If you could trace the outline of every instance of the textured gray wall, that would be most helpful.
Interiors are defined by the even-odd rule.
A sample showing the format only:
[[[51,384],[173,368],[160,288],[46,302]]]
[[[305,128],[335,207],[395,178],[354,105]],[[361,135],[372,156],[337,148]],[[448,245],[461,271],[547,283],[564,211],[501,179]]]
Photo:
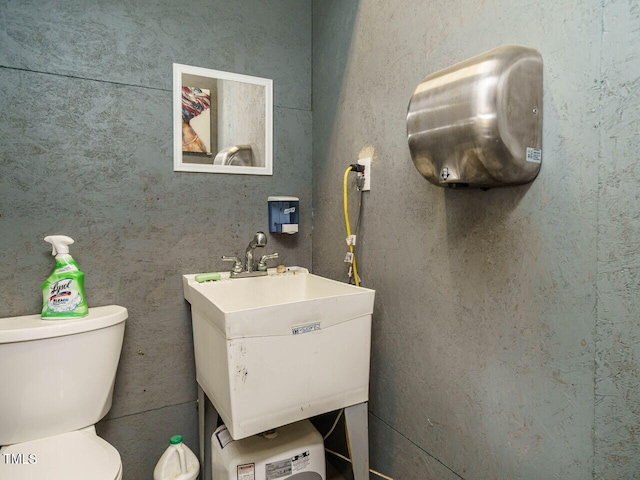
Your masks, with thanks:
[[[86,292],[90,306],[118,303],[130,309],[112,410],[97,430],[122,453],[126,480],[148,479],[171,434],[182,433],[190,446],[196,448],[196,391],[189,309],[182,297],[181,274],[229,268],[218,257],[242,252],[255,231],[268,229],[266,197],[271,194],[298,195],[301,199],[301,234],[289,237],[270,236],[266,252],[279,251],[281,262],[311,267],[311,1],[290,0],[280,1],[110,1],[65,0],[49,2],[4,1],[0,6],[0,263],[0,317],[37,313],[41,306],[40,285],[54,265],[48,246],[42,239],[46,234],[63,233],[76,239],[72,252],[86,274]],[[274,176],[257,176],[174,173],[172,159],[172,62],[274,78]]]
[[[374,314],[371,381],[372,467],[401,480],[419,480],[463,477],[467,479],[635,479],[640,467],[638,438],[640,331],[639,276],[638,149],[639,8],[636,1],[571,1],[511,2],[503,0],[435,2],[427,1],[324,1],[313,2],[314,272],[336,278],[345,279],[341,189],[344,168],[359,157],[373,155],[371,192],[365,195],[360,244],[363,252],[359,262],[364,285],[377,290]],[[503,44],[522,44],[539,49],[545,62],[543,164],[539,177],[530,185],[485,191],[451,191],[432,186],[416,172],[409,155],[405,128],[406,108],[413,90],[425,75]]]
[[[365,199],[360,267],[365,284],[377,290],[372,357],[371,428],[372,467],[403,480],[499,478],[628,479],[640,472],[638,361],[640,350],[638,179],[638,98],[640,13],[636,1],[514,3],[496,0],[456,2],[323,0],[313,3],[314,104],[314,270],[343,280],[344,236],[341,215],[341,182],[344,168],[358,157],[373,153],[373,190]],[[188,307],[181,298],[180,273],[220,269],[219,254],[239,252],[257,228],[266,228],[265,196],[275,193],[300,195],[303,208],[302,235],[270,239],[269,250],[279,250],[287,264],[310,265],[311,66],[310,3],[298,0],[225,2],[142,2],[65,0],[61,2],[4,2],[0,7],[0,239],[0,316],[35,313],[40,307],[39,286],[53,265],[43,235],[66,232],[78,241],[73,251],[87,275],[87,291],[91,305],[123,304],[130,313],[112,410],[98,430],[122,452],[126,480],[148,477],[170,434],[181,431],[195,449],[195,390]],[[527,186],[487,191],[445,191],[432,186],[411,166],[403,123],[410,94],[424,75],[507,42],[539,48],[545,61],[544,161],[539,179]],[[273,178],[171,172],[171,65],[175,62],[275,78],[275,165]]]
[[[596,385],[595,478],[608,480],[638,478],[640,474],[640,382],[638,378],[640,367],[640,97],[640,58],[637,53],[640,42],[640,6],[637,1],[604,1],[600,95],[602,102],[599,130],[601,142],[601,155],[599,163],[598,218],[598,267],[597,286],[598,294],[596,350]]]

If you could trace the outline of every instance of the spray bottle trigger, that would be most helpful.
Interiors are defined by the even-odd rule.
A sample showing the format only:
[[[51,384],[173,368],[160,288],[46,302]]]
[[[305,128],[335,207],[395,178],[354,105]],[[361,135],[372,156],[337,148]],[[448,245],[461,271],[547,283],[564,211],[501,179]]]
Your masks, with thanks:
[[[67,236],[61,235],[52,235],[44,238],[44,240],[52,245],[52,255],[65,254],[69,254],[69,245],[74,243],[73,239]]]

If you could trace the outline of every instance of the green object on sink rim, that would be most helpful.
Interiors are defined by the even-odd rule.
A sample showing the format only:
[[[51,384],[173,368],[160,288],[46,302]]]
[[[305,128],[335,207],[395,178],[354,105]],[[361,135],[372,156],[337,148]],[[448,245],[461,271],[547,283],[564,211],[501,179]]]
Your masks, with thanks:
[[[220,273],[216,272],[210,272],[212,273],[208,273],[198,274],[194,277],[196,282],[200,283],[208,281],[214,281],[222,279]]]

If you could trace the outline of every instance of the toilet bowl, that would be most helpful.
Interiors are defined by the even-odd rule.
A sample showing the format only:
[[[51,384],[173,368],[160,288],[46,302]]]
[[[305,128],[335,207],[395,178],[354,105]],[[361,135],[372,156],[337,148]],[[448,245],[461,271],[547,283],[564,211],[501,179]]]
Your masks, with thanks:
[[[122,480],[122,466],[120,456],[117,450],[106,441],[97,436],[94,426],[85,429],[12,445],[0,449],[0,479],[23,480],[88,480]]]
[[[113,305],[91,308],[88,316],[80,319],[58,320],[43,320],[37,315],[0,319],[0,439],[0,480],[122,480],[122,466],[119,451],[97,435],[94,426],[111,408],[114,381],[122,345],[127,309]]]

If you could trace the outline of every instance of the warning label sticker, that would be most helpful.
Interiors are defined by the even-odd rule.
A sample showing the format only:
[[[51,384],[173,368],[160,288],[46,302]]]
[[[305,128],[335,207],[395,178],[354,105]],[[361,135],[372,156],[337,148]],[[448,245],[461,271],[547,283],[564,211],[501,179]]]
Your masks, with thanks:
[[[291,458],[266,464],[266,480],[275,480],[282,477],[288,477],[293,474],[303,471],[309,466],[311,460],[309,451],[305,451]]]
[[[255,463],[239,465],[237,467],[237,480],[255,480]]]
[[[297,455],[292,458],[292,469],[293,473],[299,472],[306,469],[310,463],[310,453],[311,452],[307,451]]]
[[[266,464],[266,480],[274,480],[286,476],[290,476],[292,473],[292,463],[291,459],[287,459],[279,461]]]
[[[221,449],[224,449],[229,443],[233,441],[233,439],[230,434],[227,428],[225,427],[216,432],[216,437],[220,445]]]

